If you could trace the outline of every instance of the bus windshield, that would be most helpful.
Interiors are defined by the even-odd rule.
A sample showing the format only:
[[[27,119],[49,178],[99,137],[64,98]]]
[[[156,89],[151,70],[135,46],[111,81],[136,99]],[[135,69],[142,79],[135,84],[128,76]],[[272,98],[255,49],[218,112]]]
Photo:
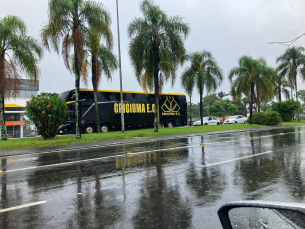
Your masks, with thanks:
[[[59,98],[60,96],[62,100],[69,101],[67,98],[70,92],[71,91],[66,91],[68,92],[64,92],[60,94],[59,93]]]

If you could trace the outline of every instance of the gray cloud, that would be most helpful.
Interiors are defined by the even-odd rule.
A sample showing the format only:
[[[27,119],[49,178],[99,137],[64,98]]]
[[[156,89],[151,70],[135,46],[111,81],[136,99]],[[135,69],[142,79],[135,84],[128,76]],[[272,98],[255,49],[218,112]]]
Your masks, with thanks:
[[[284,52],[286,46],[267,44],[271,41],[287,41],[305,33],[305,29],[303,28],[305,5],[302,0],[234,0],[230,1],[224,0],[203,1],[195,0],[184,1],[180,0],[170,0],[166,1],[156,0],[157,4],[170,15],[181,15],[191,27],[191,32],[186,42],[187,50],[191,52],[205,49],[211,51],[223,70],[226,78],[230,69],[236,65],[239,57],[246,54],[256,58],[264,57],[270,66],[276,66],[275,58]],[[18,15],[24,20],[28,28],[28,34],[39,39],[39,34],[44,22],[48,20],[48,0],[2,0],[0,11],[1,18],[9,14]],[[53,51],[49,54],[46,50],[44,58],[40,64],[42,75],[40,83],[40,92],[62,92],[74,88],[74,78],[65,67],[61,57]],[[139,0],[128,1],[124,0],[119,0],[121,42],[123,83],[123,90],[142,90],[136,80],[128,55],[128,46],[129,40],[126,32],[128,24],[133,18],[141,16],[139,9]],[[118,53],[117,46],[116,7],[115,0],[101,1],[111,13],[113,22],[112,29],[115,41],[114,51]],[[114,74],[112,82],[103,79],[100,88],[107,89],[119,89],[119,71]],[[178,77],[173,89],[168,82],[163,91],[183,93]],[[229,92],[229,83],[227,78],[217,91]],[[304,46],[305,42],[305,37],[297,41],[294,45]],[[305,89],[301,79],[299,79],[299,89]],[[194,97],[195,103],[199,101],[198,94],[196,91]],[[180,68],[179,77],[181,72]]]

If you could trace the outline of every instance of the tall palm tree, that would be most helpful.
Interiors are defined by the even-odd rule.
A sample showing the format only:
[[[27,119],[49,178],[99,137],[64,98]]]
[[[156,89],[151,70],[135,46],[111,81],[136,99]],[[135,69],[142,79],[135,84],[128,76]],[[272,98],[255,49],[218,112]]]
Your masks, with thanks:
[[[31,37],[26,35],[26,26],[22,19],[16,16],[10,15],[0,19],[0,111],[1,133],[1,140],[7,140],[7,135],[5,126],[4,107],[4,101],[5,97],[17,96],[20,88],[19,79],[21,78],[19,69],[26,74],[26,76],[35,81],[40,77],[40,71],[38,65],[39,60],[42,59],[43,51],[38,41]]]
[[[305,48],[301,47],[291,47],[293,48],[288,48],[284,53],[283,55],[279,56],[276,60],[279,65],[278,65],[277,69],[278,71],[280,76],[283,77],[288,76],[288,79],[291,85],[291,98],[293,98],[293,94],[292,91],[294,88],[297,93],[297,77],[298,73],[299,73],[302,79],[305,80],[305,56],[304,54]],[[296,99],[298,102],[298,98],[296,95]]]
[[[289,91],[287,88],[287,87],[291,87],[291,86],[287,80],[283,77],[279,75],[276,75],[275,84],[275,89],[274,93],[276,98],[279,100],[277,101],[282,101],[282,93],[284,93],[286,99],[288,99],[290,98]]]
[[[256,112],[260,112],[260,104],[263,102],[268,102],[272,100],[274,96],[274,87],[276,76],[276,70],[273,68],[268,66],[266,60],[262,58],[261,58],[259,59],[258,59],[260,66],[261,71],[260,74],[255,77],[255,88],[254,99],[256,106],[255,105],[255,110]]]
[[[188,24],[184,23],[182,18],[178,16],[169,17],[160,7],[150,0],[143,0],[140,5],[140,9],[144,16],[144,18],[136,18],[128,25],[128,34],[131,39],[129,46],[129,54],[133,66],[135,70],[138,81],[143,87],[147,86],[151,91],[154,87],[154,101],[155,105],[154,122],[154,131],[158,133],[159,115],[159,88],[160,82],[165,76],[165,80],[171,79],[172,85],[174,84],[178,65],[182,64],[186,59],[186,51],[184,43],[184,40],[189,33],[190,29]]]
[[[202,112],[202,96],[205,87],[208,92],[215,91],[220,84],[223,80],[223,74],[215,59],[209,51],[204,50],[204,51],[192,53],[188,55],[191,66],[187,67],[182,74],[182,78],[189,78],[193,77],[195,83],[197,88],[200,95],[200,109],[201,125],[203,125]]]
[[[231,83],[231,90],[234,96],[240,97],[243,93],[250,101],[249,111],[250,113],[250,124],[252,124],[252,117],[254,98],[256,101],[256,110],[259,105],[259,102],[263,100],[263,99],[267,100],[273,96],[274,91],[272,85],[274,70],[268,66],[264,58],[256,59],[245,55],[240,58],[238,62],[239,66],[231,69],[229,73],[229,79]]]
[[[187,72],[185,73],[183,73],[181,77],[181,84],[182,86],[185,90],[188,96],[189,94],[190,98],[190,125],[192,125],[192,112],[191,105],[192,107],[191,99],[193,92],[193,90],[195,86],[195,75],[192,74],[188,75]]]
[[[295,89],[296,93],[296,99],[298,102],[297,89],[297,76],[299,72],[299,74],[304,81],[305,79],[305,56],[304,54],[305,48],[301,47],[291,47],[293,48],[288,48],[284,53],[283,55],[279,56],[276,60],[279,64],[278,68],[279,74],[283,77],[287,75],[290,83],[291,85],[291,98],[293,98],[293,89]],[[299,119],[299,112],[298,114],[298,121]]]
[[[110,31],[102,35],[92,30],[90,32],[86,38],[85,44],[87,48],[85,56],[87,57],[84,62],[81,73],[81,74],[85,80],[87,77],[89,68],[85,64],[90,62],[87,59],[87,58],[91,57],[91,67],[93,91],[94,96],[96,119],[96,131],[100,133],[100,123],[99,118],[98,99],[97,97],[98,93],[98,87],[101,80],[102,73],[104,73],[109,81],[111,80],[113,71],[117,69],[118,65],[116,57],[111,50],[112,48],[112,34],[109,27],[108,26],[107,31]],[[105,37],[107,47],[101,43],[101,39]],[[109,25],[110,27],[110,20]]]
[[[76,129],[76,139],[81,139],[80,120],[79,97],[80,73],[82,64],[84,57],[84,37],[88,34],[91,29],[101,34],[105,34],[105,28],[109,28],[108,21],[108,15],[105,15],[105,11],[102,4],[87,0],[49,0],[49,20],[42,30],[41,34],[44,46],[49,50],[51,46],[58,54],[60,49],[60,43],[62,47],[61,50],[65,65],[71,72],[70,63],[71,59],[70,56],[71,46],[73,46],[74,59],[75,81],[75,101]]]

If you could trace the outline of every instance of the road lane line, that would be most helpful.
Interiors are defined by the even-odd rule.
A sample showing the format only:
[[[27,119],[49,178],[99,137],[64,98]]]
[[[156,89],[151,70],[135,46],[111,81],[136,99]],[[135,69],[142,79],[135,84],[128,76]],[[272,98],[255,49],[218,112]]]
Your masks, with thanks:
[[[53,167],[58,166],[62,166],[75,164],[85,162],[95,161],[109,159],[119,157],[127,156],[125,153],[123,154],[121,154],[105,157],[94,158],[90,159],[80,160],[69,162],[59,163],[41,166],[36,166],[25,168],[18,169],[5,171],[4,173],[9,173],[21,171],[37,169]],[[133,155],[136,155],[150,153],[163,151],[176,150],[186,148],[190,148],[196,146],[201,147],[203,147],[198,144],[192,144],[192,145],[176,147],[167,148],[159,149],[144,151],[137,152],[133,152]],[[225,142],[233,142],[238,140],[230,140],[228,141],[222,141],[218,142],[206,143],[206,145],[219,144]]]
[[[103,148],[116,146],[120,146],[133,144],[142,143],[146,143],[154,141],[160,141],[165,139],[152,139],[150,140],[146,140],[135,142],[126,142],[128,143],[121,142],[105,144],[91,146],[85,147],[77,147],[69,149],[64,149],[60,150],[58,149],[49,151],[45,151],[37,153],[30,153],[30,152],[25,154],[11,155],[7,156],[3,155],[3,157],[1,154],[0,158],[5,157],[3,158],[16,157],[23,157],[31,155],[43,154],[56,153],[73,151],[78,150],[84,150],[98,148]],[[202,136],[212,136],[209,134],[201,134],[197,135],[189,136],[184,137],[184,136],[178,138],[180,138],[197,137]],[[275,136],[281,134],[275,134],[273,135],[268,135],[256,137],[253,137],[253,139],[255,139],[269,137]],[[296,131],[292,132],[286,132],[285,135],[288,134],[300,132],[303,132],[301,131],[294,132]],[[177,139],[177,137],[172,137],[174,138],[168,138],[169,140],[176,139]],[[215,142],[213,143],[205,143],[207,144],[222,143],[220,142]],[[232,134],[236,135],[237,134],[231,133],[222,133],[225,134]],[[231,140],[234,141],[243,140],[241,139],[237,139],[235,140]],[[224,142],[230,142],[228,141],[221,141]],[[238,133],[240,132],[235,132]]]
[[[40,202],[36,202],[28,204],[18,206],[9,208],[3,209],[0,210],[0,213],[6,212],[19,209],[25,208],[37,205],[40,205],[45,203],[48,201],[38,201]]]
[[[272,153],[274,151],[267,151],[262,153],[256,154],[251,155],[238,158],[233,159],[220,162],[206,165],[200,166],[203,167],[207,167],[217,165],[226,163],[234,161],[241,160],[247,158],[253,157],[266,154]]]
[[[18,169],[5,171],[4,173],[8,173],[22,171],[36,169],[45,168],[50,167],[67,165],[74,164],[91,161],[95,161],[107,159],[119,157],[128,156],[125,154],[121,154],[112,156],[96,158],[81,160],[70,162],[60,163],[47,165],[41,166],[36,166],[25,168]],[[148,151],[137,152],[133,153],[133,155],[142,154],[153,152],[164,151],[180,149],[185,148],[189,148],[195,146],[193,145],[188,145],[190,146],[185,146],[169,148],[152,150]]]

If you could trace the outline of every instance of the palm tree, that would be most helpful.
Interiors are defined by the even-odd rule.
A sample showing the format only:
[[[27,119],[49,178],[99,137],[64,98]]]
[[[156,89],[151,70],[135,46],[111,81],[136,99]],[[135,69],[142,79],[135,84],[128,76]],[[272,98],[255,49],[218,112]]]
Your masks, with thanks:
[[[140,3],[140,8],[145,18],[136,18],[128,25],[128,34],[131,39],[129,46],[129,55],[139,83],[145,88],[147,85],[150,90],[154,89],[154,101],[155,105],[154,122],[154,131],[158,133],[159,115],[159,86],[165,76],[165,80],[171,79],[172,85],[174,84],[178,65],[183,63],[186,59],[186,51],[184,43],[184,40],[189,33],[190,29],[188,24],[184,23],[182,18],[178,16],[168,17],[165,12],[160,9],[160,7],[149,0],[145,0]]]
[[[263,102],[268,102],[272,100],[274,96],[274,87],[276,76],[277,76],[276,71],[274,68],[268,66],[266,60],[262,58],[258,59],[258,60],[261,67],[261,71],[259,75],[255,78],[255,88],[254,99],[256,106],[255,105],[255,110],[256,112],[260,112],[260,104]]]
[[[80,122],[79,95],[80,75],[81,68],[84,58],[84,39],[91,29],[101,34],[105,34],[105,28],[109,28],[108,21],[109,21],[108,14],[106,15],[102,4],[87,0],[88,1],[80,0],[49,0],[49,20],[42,30],[41,34],[44,46],[50,51],[50,45],[58,54],[60,49],[60,43],[62,47],[61,50],[65,65],[71,72],[70,63],[71,60],[70,55],[71,46],[73,46],[74,60],[74,64],[73,68],[75,72],[75,104],[76,126],[76,139],[81,139]]]
[[[216,61],[212,55],[209,51],[204,50],[204,51],[192,53],[188,56],[192,66],[186,68],[182,74],[182,78],[189,78],[193,77],[194,81],[196,84],[198,91],[200,95],[200,109],[201,125],[203,125],[202,112],[202,96],[205,87],[208,92],[215,91],[222,81],[223,79],[223,74]]]
[[[192,107],[191,99],[193,92],[193,90],[195,86],[195,75],[189,75],[186,73],[181,75],[181,84],[183,88],[184,88],[188,96],[189,94],[190,98],[190,125],[192,125],[192,112],[191,105]]]
[[[43,51],[38,41],[31,37],[26,35],[26,26],[22,19],[16,16],[12,16],[11,15],[0,19],[0,111],[1,133],[1,140],[7,140],[7,135],[5,126],[4,107],[4,99],[7,97],[14,97],[18,95],[20,87],[19,79],[21,78],[20,74],[20,70],[26,74],[26,76],[35,81],[40,77],[40,71],[38,67],[38,62],[42,57]]]
[[[297,95],[298,87],[297,82],[297,78],[298,72],[299,72],[302,79],[305,80],[305,56],[303,53],[305,50],[305,48],[301,47],[294,47],[286,49],[285,53],[277,58],[276,61],[280,65],[276,68],[279,72],[280,76],[285,77],[287,74],[289,82],[291,86],[291,98],[293,98],[293,94],[292,92],[294,88],[296,92],[296,100],[299,101],[299,99]],[[298,114],[298,120],[300,119],[299,112]]]
[[[303,80],[305,80],[305,56],[303,53],[305,50],[305,48],[301,47],[291,47],[293,48],[288,48],[283,55],[279,56],[276,60],[279,65],[277,68],[278,72],[279,70],[279,75],[282,77],[288,76],[288,79],[291,85],[291,98],[293,98],[293,94],[292,91],[294,88],[297,93],[297,77],[298,71]],[[298,98],[296,95],[296,99],[298,102]]]
[[[274,90],[272,85],[273,79],[274,70],[272,68],[268,67],[266,61],[262,58],[258,59],[254,59],[249,56],[242,56],[238,62],[239,66],[231,69],[229,73],[229,79],[231,83],[231,89],[233,96],[240,97],[243,93],[250,100],[250,104],[249,108],[250,114],[250,124],[252,124],[252,117],[254,98],[256,101],[256,109],[257,111],[260,102],[264,100],[266,101],[272,98]]]
[[[274,93],[278,101],[282,101],[282,93],[284,93],[286,99],[288,99],[290,98],[289,91],[287,88],[287,87],[291,87],[291,85],[289,83],[285,78],[286,77],[282,77],[279,75],[276,76],[275,85],[275,89]]]
[[[299,73],[302,79],[305,80],[305,56],[303,53],[305,50],[305,48],[301,47],[291,47],[293,48],[288,48],[283,55],[279,56],[276,60],[279,65],[277,69],[278,69],[280,76],[285,77],[287,74],[290,83],[291,85],[291,98],[293,98],[293,89],[295,89],[296,93],[296,99],[298,102],[297,89],[297,77],[298,73]],[[298,121],[299,119],[299,112],[298,114]]]
[[[86,38],[85,44],[87,48],[85,56],[87,57],[91,57],[91,66],[92,80],[94,99],[95,104],[96,122],[96,131],[100,133],[100,126],[98,104],[98,100],[97,96],[98,92],[98,87],[101,80],[102,73],[104,72],[108,80],[112,78],[112,74],[115,69],[117,69],[118,65],[116,57],[111,51],[112,47],[112,34],[110,30],[110,20],[108,23],[109,25],[106,31],[110,31],[102,35],[92,30],[90,32]],[[87,67],[89,62],[88,60],[85,60],[82,68],[81,75],[83,76],[83,80],[87,78],[89,68]],[[101,44],[101,38],[104,38],[106,40],[107,46]]]

